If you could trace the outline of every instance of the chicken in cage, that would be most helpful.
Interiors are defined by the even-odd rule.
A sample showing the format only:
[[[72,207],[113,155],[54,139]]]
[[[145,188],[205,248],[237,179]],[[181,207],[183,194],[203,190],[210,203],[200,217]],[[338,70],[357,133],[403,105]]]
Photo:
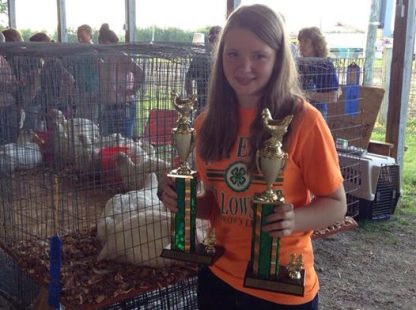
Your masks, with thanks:
[[[109,306],[125,298],[139,296],[148,292],[164,292],[161,288],[174,286],[176,291],[165,290],[176,295],[182,287],[177,284],[195,276],[196,267],[160,258],[160,251],[170,243],[170,214],[159,199],[160,188],[177,155],[171,145],[171,131],[176,123],[176,115],[169,96],[173,90],[184,93],[186,73],[194,51],[190,46],[182,45],[159,46],[142,44],[127,46],[62,46],[54,43],[24,44],[25,48],[10,46],[2,50],[2,61],[6,66],[0,77],[1,85],[19,84],[24,72],[32,72],[30,93],[19,88],[1,87],[1,101],[9,104],[0,113],[9,122],[2,122],[0,150],[1,184],[1,218],[0,242],[2,249],[11,255],[23,272],[31,275],[41,287],[53,283],[51,258],[56,254],[49,242],[56,237],[61,244],[59,273],[60,303],[69,309],[82,305]],[[150,121],[151,111],[172,111],[169,121],[160,115]],[[156,125],[157,135],[152,136]]]

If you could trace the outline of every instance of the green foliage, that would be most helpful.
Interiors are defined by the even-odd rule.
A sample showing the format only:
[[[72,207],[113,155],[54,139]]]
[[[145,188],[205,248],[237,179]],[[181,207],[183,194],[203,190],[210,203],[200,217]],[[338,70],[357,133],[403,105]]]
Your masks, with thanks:
[[[0,0],[0,14],[7,13],[7,0]]]
[[[136,33],[137,41],[140,42],[152,42],[152,35],[155,42],[191,42],[192,40],[193,32],[187,31],[177,28],[167,28],[167,29],[155,27],[149,27],[145,28],[138,28]],[[68,42],[73,43],[78,42],[76,33],[76,29],[68,29]],[[94,28],[93,33],[93,42],[98,43],[98,30]],[[124,34],[117,34],[121,42],[125,42],[125,38]],[[208,31],[208,27],[203,29],[207,33]],[[57,38],[56,32],[53,37]]]
[[[177,28],[165,28],[151,27],[146,28],[137,28],[137,42],[152,42],[152,35],[155,42],[179,42],[188,43],[192,42],[193,31],[188,31]],[[38,32],[44,32],[48,34],[53,40],[58,41],[58,34],[56,30],[53,34],[47,31],[34,31],[30,29],[21,29],[19,30],[23,37],[24,41],[29,41],[29,38],[34,34]],[[70,43],[77,43],[78,41],[76,31],[76,29],[69,28],[67,31],[68,41]],[[98,30],[94,29],[93,32],[93,42],[98,43]],[[209,27],[205,27],[200,29],[196,30],[196,32],[200,32],[205,34],[207,37]],[[124,33],[118,35],[121,43],[125,41]]]
[[[374,71],[381,70],[383,69],[384,65],[384,60],[382,59],[377,58],[377,60],[376,58],[374,62],[373,69]]]
[[[33,31],[29,29],[22,29],[18,31],[21,33],[21,34],[24,41],[29,41],[29,39],[32,35],[36,33],[36,32]]]
[[[373,129],[371,136],[371,140],[383,142],[385,141],[385,134],[386,130],[385,127],[380,124],[381,123],[376,123],[376,124]]]
[[[152,42],[152,38],[154,42],[191,42],[192,40],[193,32],[185,31],[181,29],[177,28],[168,28],[149,27],[145,28],[137,28],[137,40],[140,42]]]
[[[3,18],[1,17],[5,16],[7,17],[8,6],[7,5],[7,0],[0,0],[0,18]],[[0,25],[0,31],[4,30],[7,26],[8,25]],[[6,20],[8,20],[7,18]]]
[[[406,129],[406,134],[405,143],[406,149],[404,154],[403,167],[402,171],[403,175],[402,194],[402,206],[412,212],[416,213],[416,156],[414,155],[416,152],[416,118],[414,118],[409,120]]]

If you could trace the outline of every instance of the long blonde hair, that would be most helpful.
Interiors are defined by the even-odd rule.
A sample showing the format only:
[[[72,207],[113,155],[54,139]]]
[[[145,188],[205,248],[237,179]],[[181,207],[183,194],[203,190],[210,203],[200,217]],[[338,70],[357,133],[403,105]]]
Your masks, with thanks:
[[[222,56],[224,49],[224,39],[230,29],[242,28],[250,31],[272,48],[276,53],[276,59],[270,79],[264,89],[257,115],[251,127],[250,146],[251,151],[250,166],[254,161],[254,153],[263,143],[266,138],[264,132],[261,120],[261,111],[267,106],[274,118],[281,118],[293,113],[295,104],[301,93],[298,83],[298,77],[296,67],[291,53],[287,35],[284,29],[284,24],[280,16],[266,6],[257,4],[249,6],[242,6],[232,13],[228,19],[218,43],[208,91],[208,106],[205,119],[202,125],[200,134],[199,153],[202,159],[206,161],[215,161],[228,157],[236,140],[239,126],[238,119],[238,102],[234,91],[228,82],[224,73]]]

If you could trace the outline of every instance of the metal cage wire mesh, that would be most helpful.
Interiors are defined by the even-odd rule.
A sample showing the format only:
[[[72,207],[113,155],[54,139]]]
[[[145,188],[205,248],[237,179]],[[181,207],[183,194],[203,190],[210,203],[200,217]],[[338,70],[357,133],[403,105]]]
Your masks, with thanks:
[[[0,149],[1,188],[0,239],[2,247],[12,253],[23,270],[33,276],[43,285],[48,281],[48,239],[57,232],[63,241],[62,302],[69,308],[84,305],[131,309],[151,307],[165,309],[195,308],[195,268],[176,264],[159,258],[159,251],[169,243],[169,215],[163,208],[158,196],[159,184],[168,171],[177,164],[176,150],[171,146],[170,131],[177,118],[171,102],[171,92],[176,91],[182,96],[186,96],[185,85],[192,59],[204,59],[197,68],[203,77],[192,76],[192,86],[201,103],[207,93],[200,89],[208,84],[207,67],[210,63],[210,56],[190,45],[168,44],[146,44],[95,46],[71,44],[42,44],[13,43],[2,46],[2,54],[10,65],[11,72],[0,75],[0,83],[12,75],[18,82],[13,90],[0,88],[2,98],[1,117],[9,121],[1,124]],[[350,144],[359,147],[362,136],[360,94],[352,99],[353,91],[349,90],[351,98],[342,97],[335,103],[328,103],[327,121],[335,139],[346,139]],[[333,59],[333,66],[340,85],[344,92],[350,81],[350,60]],[[349,173],[355,170],[350,167],[341,167],[346,182],[354,183],[357,176]],[[349,212],[354,214],[357,202],[350,195],[348,199]],[[314,66],[314,59],[298,59],[298,65]],[[126,293],[130,294],[126,301],[115,300]],[[356,61],[357,75],[362,71],[361,63]],[[360,152],[354,148],[343,148],[343,152]],[[346,111],[347,100],[356,100]],[[354,85],[360,85],[360,77]]]

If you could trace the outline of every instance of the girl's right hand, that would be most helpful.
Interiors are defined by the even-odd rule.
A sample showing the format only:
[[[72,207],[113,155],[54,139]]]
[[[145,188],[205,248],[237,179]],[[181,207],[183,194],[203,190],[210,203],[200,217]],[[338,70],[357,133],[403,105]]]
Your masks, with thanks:
[[[167,177],[163,188],[162,201],[165,207],[171,211],[172,212],[177,212],[177,196],[175,188],[175,184],[173,179],[169,177]]]

